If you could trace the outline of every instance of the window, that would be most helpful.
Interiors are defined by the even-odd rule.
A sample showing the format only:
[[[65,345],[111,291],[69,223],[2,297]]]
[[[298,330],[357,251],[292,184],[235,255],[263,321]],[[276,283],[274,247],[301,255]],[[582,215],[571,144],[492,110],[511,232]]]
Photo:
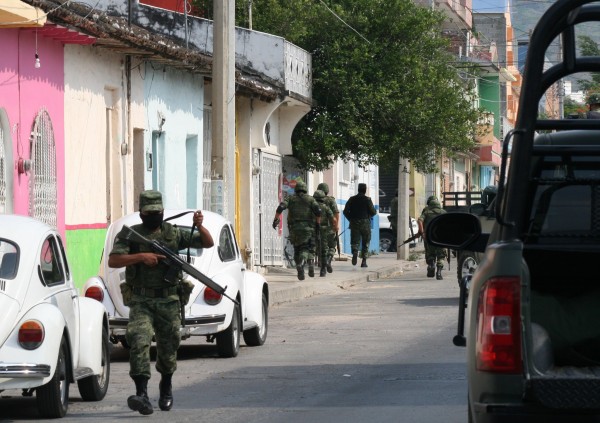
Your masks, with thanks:
[[[219,238],[219,243],[218,250],[220,259],[225,262],[235,260],[236,256],[236,252],[233,241],[232,235],[228,227],[224,226],[221,231]]]
[[[16,245],[8,241],[4,240],[0,240],[0,279],[13,279],[16,277],[18,266],[18,251]]]
[[[60,254],[54,237],[48,237],[42,246],[40,257],[40,267],[42,282],[47,286],[57,285],[65,282],[60,262],[58,258]]]

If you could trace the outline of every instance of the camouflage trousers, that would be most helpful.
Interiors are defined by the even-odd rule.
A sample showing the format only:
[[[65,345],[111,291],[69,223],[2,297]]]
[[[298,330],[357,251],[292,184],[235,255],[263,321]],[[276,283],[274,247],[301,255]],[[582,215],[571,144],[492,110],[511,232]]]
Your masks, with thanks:
[[[334,229],[330,227],[329,230],[327,237],[327,244],[329,249],[329,253],[330,257],[334,257],[336,252],[337,244],[337,234]]]
[[[302,261],[306,262],[315,258],[316,244],[315,228],[314,225],[301,225],[297,224],[289,228],[290,233],[289,238],[294,248],[294,259],[297,264],[301,263]]]
[[[320,263],[323,264],[327,263],[329,257],[333,257],[333,254],[329,247],[331,231],[329,227],[323,227],[323,225],[320,229],[320,242],[318,250],[319,255]]]
[[[446,259],[446,249],[432,246],[433,245],[427,245],[428,243],[426,241],[425,255],[427,264],[434,263],[437,267],[442,268],[444,267],[444,263]]]
[[[151,374],[150,367],[150,348],[153,337],[155,337],[157,354],[156,363],[156,370],[162,374],[173,374],[177,367],[177,351],[180,344],[180,327],[181,323],[180,310],[180,304],[178,300],[171,301],[157,300],[148,298],[140,301],[135,301],[131,304],[129,314],[129,321],[126,334],[126,339],[130,347],[130,377],[143,376],[150,378]]]
[[[349,224],[350,232],[350,237],[351,249],[352,253],[356,252],[361,251],[361,258],[367,258],[368,254],[371,237],[371,219],[352,219]]]

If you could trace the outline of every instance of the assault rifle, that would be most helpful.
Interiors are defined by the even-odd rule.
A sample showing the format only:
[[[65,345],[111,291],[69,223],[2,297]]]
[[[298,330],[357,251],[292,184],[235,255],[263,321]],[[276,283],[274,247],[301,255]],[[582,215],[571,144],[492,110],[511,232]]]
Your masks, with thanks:
[[[211,289],[229,299],[236,304],[239,305],[238,301],[228,296],[225,292],[227,287],[222,287],[207,276],[179,257],[179,255],[173,252],[156,240],[149,240],[126,225],[124,225],[122,233],[127,240],[148,246],[156,253],[166,257],[163,261],[169,266],[169,270],[165,276],[165,281],[171,285],[177,285],[179,280],[179,272],[183,271]],[[184,316],[184,304],[182,304],[182,319]]]
[[[422,236],[418,233],[417,233],[402,242],[403,243],[399,245],[399,247],[411,242],[417,239]]]

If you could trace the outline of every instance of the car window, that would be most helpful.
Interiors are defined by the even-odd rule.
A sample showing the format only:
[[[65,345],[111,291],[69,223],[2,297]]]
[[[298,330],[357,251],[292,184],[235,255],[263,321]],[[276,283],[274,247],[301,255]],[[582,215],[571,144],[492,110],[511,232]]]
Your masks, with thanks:
[[[58,243],[59,248],[66,274],[68,280],[70,277],[70,271],[67,258],[62,241],[60,237],[57,237]]]
[[[225,262],[234,260],[236,257],[236,252],[233,241],[232,235],[228,227],[229,226],[224,226],[220,232],[218,250],[220,259]]]
[[[44,242],[40,254],[40,266],[42,281],[45,285],[49,286],[61,284],[65,281],[59,259],[60,252],[54,237],[49,237]]]
[[[13,279],[16,277],[18,266],[18,247],[13,243],[7,240],[0,239],[0,279]]]

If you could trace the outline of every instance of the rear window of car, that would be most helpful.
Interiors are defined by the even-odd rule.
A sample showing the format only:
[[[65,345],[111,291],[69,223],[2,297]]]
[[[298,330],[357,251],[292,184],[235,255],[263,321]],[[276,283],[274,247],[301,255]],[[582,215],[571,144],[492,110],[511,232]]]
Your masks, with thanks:
[[[17,245],[9,241],[4,239],[0,239],[0,279],[14,279],[16,276],[18,268],[18,258],[19,258]]]

